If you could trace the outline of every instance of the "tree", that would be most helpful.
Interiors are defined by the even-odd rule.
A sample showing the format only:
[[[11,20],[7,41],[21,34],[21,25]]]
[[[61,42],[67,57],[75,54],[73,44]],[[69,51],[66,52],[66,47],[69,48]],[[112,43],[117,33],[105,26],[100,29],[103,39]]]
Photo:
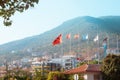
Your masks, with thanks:
[[[64,80],[65,79],[66,80],[64,74],[61,73],[57,71],[53,71],[55,72],[49,72],[47,80]]]
[[[10,26],[12,24],[12,20],[10,20],[10,17],[15,14],[15,12],[19,11],[17,12],[23,12],[31,7],[34,7],[35,4],[38,4],[39,0],[0,0],[0,16],[4,19],[3,22],[5,26]]]
[[[103,75],[103,80],[119,80],[120,78],[120,55],[116,55],[110,54],[107,56],[106,57],[103,61],[102,67],[101,68]]]
[[[32,74],[27,70],[18,69],[14,69],[12,70],[8,70],[6,74],[3,78],[5,80],[32,80]]]
[[[97,60],[90,60],[92,61],[87,61],[81,62],[77,64],[78,67],[84,64],[99,64],[97,63],[101,64],[101,61],[98,62]]]

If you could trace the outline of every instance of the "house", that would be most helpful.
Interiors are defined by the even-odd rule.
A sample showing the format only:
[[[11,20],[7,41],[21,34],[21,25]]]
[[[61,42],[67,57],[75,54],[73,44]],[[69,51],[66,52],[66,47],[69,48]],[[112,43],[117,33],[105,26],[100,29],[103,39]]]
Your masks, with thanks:
[[[85,64],[81,66],[76,68],[64,71],[64,74],[68,75],[73,74],[74,75],[81,74],[84,80],[102,80],[102,76],[100,66],[102,65],[96,64]],[[77,80],[79,79],[74,79]]]

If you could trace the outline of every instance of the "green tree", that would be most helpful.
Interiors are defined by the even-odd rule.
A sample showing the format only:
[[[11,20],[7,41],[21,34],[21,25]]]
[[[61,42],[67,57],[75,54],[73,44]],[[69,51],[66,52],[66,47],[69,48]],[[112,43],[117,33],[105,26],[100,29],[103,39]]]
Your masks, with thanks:
[[[43,76],[42,78],[41,71],[39,71],[35,70],[35,75],[33,76],[33,80],[42,80]]]
[[[53,71],[55,72],[49,72],[47,80],[64,80],[65,79],[66,80],[64,74],[61,73],[57,71]]]
[[[3,78],[3,80],[13,80],[17,79],[18,80],[32,80],[32,75],[29,71],[25,71],[21,69],[15,69],[13,70],[8,70],[6,74]]]
[[[35,4],[38,4],[39,0],[0,0],[0,16],[5,20],[3,22],[5,26],[10,26],[12,24],[12,20],[10,20],[10,17],[15,14],[15,12],[19,11],[17,12],[23,12],[31,7],[34,7]]]
[[[97,60],[90,60],[92,61],[87,61],[81,62],[77,64],[78,67],[84,64],[99,64],[97,63],[101,64],[101,61],[98,62]]]
[[[120,55],[116,55],[110,54],[107,56],[106,57],[103,61],[102,67],[101,68],[103,75],[103,80],[119,80],[120,78]]]

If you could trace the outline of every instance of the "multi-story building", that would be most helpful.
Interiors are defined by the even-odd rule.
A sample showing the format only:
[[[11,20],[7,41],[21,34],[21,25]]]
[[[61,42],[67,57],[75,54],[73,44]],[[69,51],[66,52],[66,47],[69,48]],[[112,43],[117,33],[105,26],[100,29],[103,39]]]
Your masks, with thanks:
[[[66,70],[67,69],[71,69],[76,67],[77,63],[77,61],[76,56],[72,55],[65,55],[67,56],[63,56],[62,59],[62,67]]]

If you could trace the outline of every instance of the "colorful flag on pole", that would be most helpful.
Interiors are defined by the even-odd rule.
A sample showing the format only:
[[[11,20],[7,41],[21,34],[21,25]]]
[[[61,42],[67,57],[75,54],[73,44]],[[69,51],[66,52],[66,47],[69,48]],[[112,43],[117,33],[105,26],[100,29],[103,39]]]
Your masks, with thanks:
[[[88,39],[88,33],[86,36],[86,39]]]
[[[107,44],[105,43],[103,43],[103,47],[106,51],[107,48]]]
[[[88,34],[84,34],[86,35],[82,35],[82,39],[85,40],[89,39],[88,38]]]
[[[103,39],[103,43],[104,53],[104,57],[106,57],[107,53],[106,54],[107,46],[107,40],[108,38],[107,37]]]
[[[67,39],[70,39],[71,37],[70,33],[69,35],[68,33],[66,36]]]
[[[98,35],[94,38],[94,42],[98,41],[99,39]]]
[[[62,43],[62,34],[61,34],[52,42],[53,46],[54,46],[58,44]]]
[[[79,34],[75,34],[74,37],[74,39],[78,39],[79,38]]]
[[[108,37],[107,39],[107,37],[103,39],[103,43],[107,42]]]
[[[106,50],[107,52],[107,43],[105,41],[103,44],[104,53],[103,55],[105,58],[107,54]]]

